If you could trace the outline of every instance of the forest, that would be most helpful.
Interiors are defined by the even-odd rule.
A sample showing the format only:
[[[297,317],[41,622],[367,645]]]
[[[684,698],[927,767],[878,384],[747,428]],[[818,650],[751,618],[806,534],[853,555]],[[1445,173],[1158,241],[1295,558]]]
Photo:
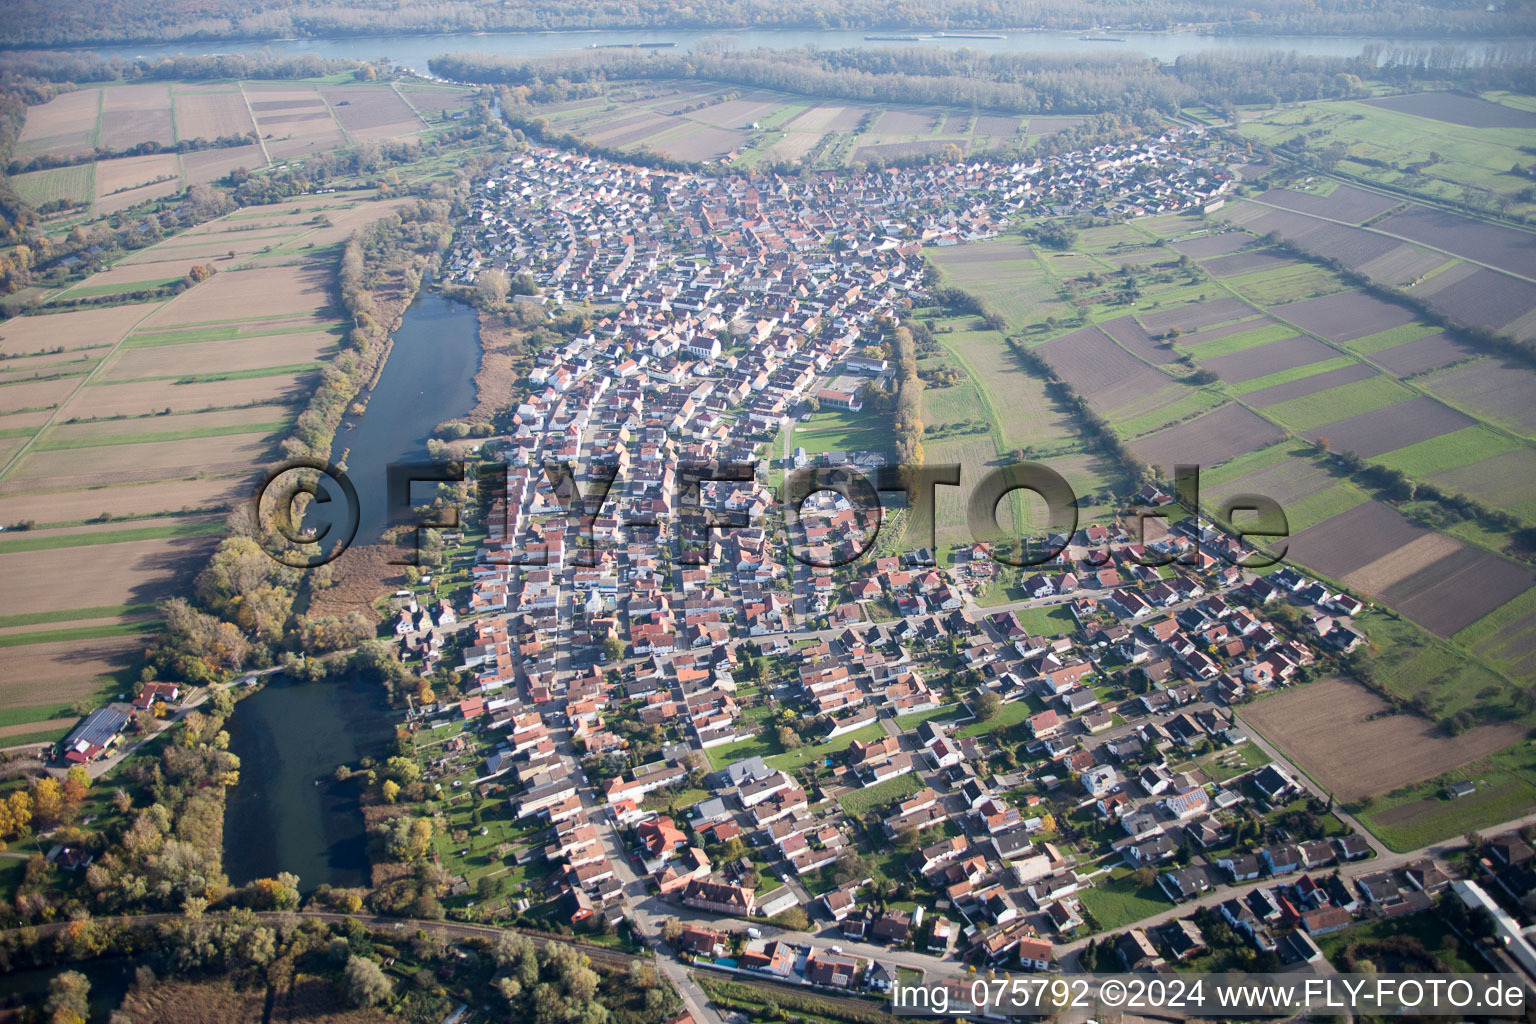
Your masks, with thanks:
[[[1357,97],[1365,77],[1387,77],[1404,88],[1418,81],[1454,81],[1464,87],[1536,91],[1536,67],[1526,46],[1492,50],[1478,65],[1455,67],[1433,60],[1434,48],[1400,52],[1403,63],[1380,69],[1371,57],[1341,58],[1309,57],[1290,53],[1226,51],[1182,58],[1171,65],[1134,55],[1061,55],[998,53],[918,47],[735,51],[725,46],[702,45],[689,54],[598,51],[571,57],[540,59],[476,53],[446,54],[429,62],[433,73],[453,80],[530,87],[551,100],[591,93],[593,85],[612,80],[703,80],[853,101],[941,104],[1012,113],[1065,114],[1172,112],[1197,101],[1222,109],[1235,104],[1268,104]]]
[[[925,0],[788,0],[770,5],[748,0],[718,0],[705,4],[668,0],[636,4],[605,0],[582,3],[538,0],[512,5],[496,0],[401,0],[387,4],[358,0],[205,0],[193,8],[144,0],[113,0],[87,5],[54,3],[49,0],[13,0],[0,27],[0,46],[53,46],[82,43],[277,38],[482,31],[701,28],[948,30],[1018,28],[1080,30],[1098,27],[1159,30],[1195,25],[1228,34],[1368,34],[1433,38],[1496,38],[1530,33],[1536,14],[1528,4],[1489,5],[1482,0],[1347,0],[1302,5],[1289,0],[1254,0],[1238,5],[1211,0],[959,0],[939,6]]]

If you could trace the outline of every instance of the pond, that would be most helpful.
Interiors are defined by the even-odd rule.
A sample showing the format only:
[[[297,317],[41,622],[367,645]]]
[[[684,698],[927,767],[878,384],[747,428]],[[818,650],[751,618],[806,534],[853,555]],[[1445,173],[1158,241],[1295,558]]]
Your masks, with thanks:
[[[346,887],[367,884],[367,842],[355,783],[334,781],[335,766],[387,755],[393,739],[392,717],[381,686],[349,675],[312,684],[277,675],[259,692],[239,702],[230,721],[231,751],[241,758],[240,784],[229,792],[224,829],[225,869],[235,885],[282,871],[295,872],[306,893],[321,884]],[[347,472],[358,492],[360,520],[356,543],[376,542],[386,525],[386,467],[393,462],[426,459],[426,442],[437,422],[467,413],[474,400],[473,377],[479,362],[478,321],[475,309],[425,292],[406,312],[378,383],[368,395],[367,411],[337,433],[331,460],[338,462],[346,451]]]
[[[334,779],[337,764],[355,764],[364,757],[381,759],[390,753],[394,732],[381,685],[349,675],[312,683],[277,674],[258,692],[240,701],[228,724],[231,752],[241,759],[240,783],[228,792],[224,830],[225,868],[234,886],[289,870],[299,876],[301,890],[309,892],[321,884],[344,887],[368,884],[367,842],[359,801],[359,783]]]

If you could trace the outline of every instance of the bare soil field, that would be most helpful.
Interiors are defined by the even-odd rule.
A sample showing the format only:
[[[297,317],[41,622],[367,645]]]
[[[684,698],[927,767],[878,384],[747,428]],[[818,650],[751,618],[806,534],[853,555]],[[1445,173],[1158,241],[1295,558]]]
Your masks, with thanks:
[[[408,98],[411,104],[421,111],[437,111],[469,108],[472,102],[472,93],[467,90],[450,88],[430,87],[406,84],[400,87]]]
[[[790,132],[781,136],[763,152],[763,159],[767,161],[797,161],[813,150],[822,137],[812,132]]]
[[[111,288],[127,291],[135,290],[133,286],[143,286],[144,282],[159,281],[187,273],[195,265],[195,261],[168,261],[153,263],[123,263],[91,276],[81,284],[92,289]]]
[[[40,440],[42,447],[50,448],[59,443],[75,443],[118,438],[125,436],[152,438],[158,435],[194,435],[198,433],[245,426],[254,431],[257,426],[289,419],[295,414],[293,408],[287,405],[268,404],[175,415],[161,415],[158,410],[146,410],[146,414],[134,418],[84,422],[67,422],[67,417],[61,417]]]
[[[1536,308],[1536,285],[1497,271],[1476,267],[1472,273],[1426,293],[1426,298],[1436,309],[1457,322],[1497,330],[1504,329]],[[1433,285],[1446,275],[1440,275],[1425,284]],[[1518,338],[1526,332],[1515,332]]]
[[[339,128],[329,127],[322,131],[311,134],[301,134],[295,133],[289,136],[266,141],[266,147],[273,160],[277,161],[316,154],[346,145],[348,141]]]
[[[378,85],[324,87],[321,91],[342,127],[356,138],[369,139],[398,138],[413,134],[424,127],[417,115],[390,87]]]
[[[677,159],[693,161],[711,160],[736,150],[745,144],[749,136],[746,132],[716,127],[688,126],[672,133],[665,138],[659,137],[648,142],[651,148]]]
[[[1336,484],[1339,480],[1323,466],[1315,461],[1288,456],[1276,464],[1259,469],[1224,484],[1205,487],[1201,498],[1210,500],[1213,504],[1239,494],[1260,494],[1271,498],[1283,506],[1290,505]]]
[[[1081,123],[1085,118],[1081,116],[1033,116],[1028,118],[1026,134],[1030,136],[1039,136],[1053,134]]]
[[[1291,210],[1358,224],[1399,204],[1400,200],[1340,183],[1330,195],[1324,196],[1284,188],[1272,190],[1258,197],[1259,201]]]
[[[1296,260],[1270,249],[1258,249],[1241,251],[1207,260],[1202,263],[1203,268],[1217,277],[1229,277],[1269,270],[1293,267]]]
[[[79,384],[79,378],[69,377],[52,380],[10,384],[0,387],[0,412],[52,408],[65,400]]]
[[[1217,465],[1238,455],[1264,447],[1284,436],[1280,429],[1237,404],[1228,404],[1195,419],[1178,424],[1131,443],[1131,447],[1138,457],[1170,474],[1175,464],[1194,464],[1206,467]]]
[[[1351,266],[1374,280],[1398,287],[1411,286],[1414,281],[1445,263],[1449,257],[1442,253],[1434,252],[1412,244],[1401,243],[1380,256]]]
[[[1230,383],[1241,383],[1286,370],[1338,357],[1337,351],[1309,337],[1297,336],[1263,344],[1227,355],[1203,360],[1202,365]]]
[[[1390,705],[1353,680],[1334,677],[1268,697],[1241,709],[1238,716],[1277,746],[1321,786],[1346,803],[1434,777],[1509,745],[1523,735],[1523,728],[1516,725],[1482,725],[1453,738],[1444,735],[1432,722],[1411,714],[1392,714]]]
[[[872,130],[872,134],[883,135],[906,134],[926,134],[935,130],[935,124],[942,119],[943,113],[937,110],[887,109],[878,118]]]
[[[1101,322],[1097,327],[1139,358],[1158,364],[1167,364],[1177,360],[1180,354],[1170,346],[1165,346],[1154,340],[1151,335],[1130,315],[1110,321]]]
[[[1096,327],[1087,327],[1042,345],[1037,350],[1076,390],[1097,407],[1108,410],[1149,397],[1165,388],[1175,386],[1169,378],[1151,368],[1118,346]]]
[[[149,638],[144,636],[118,636],[104,638],[27,644],[8,648],[6,654],[8,684],[0,687],[0,709],[27,707],[43,702],[69,703],[92,696],[100,689],[104,680],[111,679],[131,668],[141,659]]]
[[[1373,226],[1378,230],[1401,236],[1526,277],[1536,277],[1536,233],[1487,223],[1456,214],[1415,206],[1405,212],[1392,215]]]
[[[256,170],[266,166],[266,160],[259,145],[252,144],[243,146],[189,153],[182,156],[184,171],[188,184],[206,184],[226,177],[237,168]]]
[[[1257,240],[1245,231],[1227,231],[1173,243],[1173,247],[1181,253],[1197,259],[1228,254],[1245,249],[1257,244]]]
[[[169,147],[176,141],[173,126],[170,89],[165,83],[147,83],[109,86],[103,92],[100,145],[109,149],[126,149],[144,141],[153,141]]]
[[[1287,210],[1255,205],[1252,209],[1261,212],[1256,216],[1249,216],[1240,222],[1250,231],[1259,235],[1267,235],[1273,232],[1310,249],[1310,236],[1328,226],[1328,222],[1317,219],[1309,215]],[[1246,208],[1239,207],[1240,212]]]
[[[108,196],[101,196],[96,201],[92,211],[98,216],[105,216],[143,203],[173,195],[181,191],[184,186],[179,174],[174,178],[168,178],[163,181],[150,183]]]
[[[0,385],[8,385],[23,382],[42,380],[56,377],[81,376],[92,368],[100,359],[105,350],[97,348],[49,356],[27,357],[21,360],[9,361],[21,364],[0,368]],[[19,409],[24,410],[30,407],[20,405]]]
[[[1140,318],[1145,327],[1153,333],[1161,333],[1174,326],[1189,331],[1250,316],[1257,312],[1254,308],[1236,298],[1225,297],[1174,309],[1144,315]]]
[[[865,161],[876,156],[887,159],[915,155],[923,155],[942,151],[945,146],[953,145],[967,153],[970,148],[970,140],[962,138],[940,138],[906,142],[889,143],[873,145],[861,145],[854,150],[851,159],[856,162]]]
[[[597,144],[613,147],[621,147],[635,144],[678,127],[685,123],[681,118],[651,112],[647,112],[604,123],[599,130],[582,132],[584,136]]]
[[[304,226],[296,223],[285,224],[281,230],[234,229],[200,234],[190,232],[174,239],[174,244],[162,244],[137,252],[123,260],[123,264],[176,262],[213,263],[216,269],[225,269],[220,265],[230,251],[238,256],[254,253],[271,246],[282,245],[296,237]]]
[[[178,134],[184,139],[213,139],[256,131],[244,98],[238,91],[222,92],[184,93],[176,95],[175,108]]]
[[[1502,359],[1489,357],[1448,369],[1425,379],[1423,383],[1427,390],[1457,403],[1494,422],[1526,435],[1536,435],[1536,373],[1518,364]]]
[[[1307,438],[1327,437],[1334,450],[1354,452],[1363,458],[1370,458],[1473,425],[1474,420],[1458,411],[1428,397],[1416,397],[1395,404],[1353,416],[1306,431]]]
[[[189,412],[250,402],[285,404],[305,401],[313,384],[314,372],[298,372],[254,378],[225,380],[185,384],[160,381],[89,386],[68,407],[69,415],[92,416],[140,415],[147,409],[161,410],[169,408],[176,412]],[[0,399],[7,389],[0,387]]]
[[[37,491],[0,497],[0,522],[9,523],[27,519],[40,523],[82,521],[107,513],[117,516],[143,515],[156,512],[212,508],[248,499],[250,489],[246,475],[235,477],[215,477],[159,481],[110,487],[94,487],[55,491]]]
[[[46,422],[51,414],[51,410],[42,409],[22,412],[0,414],[0,431],[6,431],[35,428]]]
[[[1260,408],[1375,376],[1377,372],[1373,367],[1362,363],[1355,363],[1344,367],[1255,391],[1243,396],[1246,403]]]
[[[1474,347],[1444,334],[1439,333],[1391,347],[1371,354],[1370,359],[1400,377],[1408,377],[1455,362],[1474,357],[1480,353]]]
[[[0,596],[0,614],[67,610],[84,606],[150,603],[179,593],[193,574],[198,571],[220,537],[208,534],[152,540],[138,540],[6,553],[6,571],[15,578],[32,581],[25,591],[12,590]]]
[[[21,158],[45,153],[62,156],[88,153],[94,148],[101,100],[99,89],[88,88],[60,94],[42,105],[28,108],[25,122],[16,142],[16,157]]]
[[[1289,550],[1291,557],[1335,579],[1345,579],[1352,573],[1419,540],[1434,532],[1409,520],[1388,505],[1371,500],[1292,536]]]
[[[1531,487],[1531,481],[1536,479],[1536,453],[1528,449],[1519,449],[1435,474],[1429,478],[1431,482],[1456,492],[1464,493],[1484,501],[1494,507],[1504,509],[1527,518],[1536,518],[1536,496]]]
[[[326,267],[280,267],[229,271],[218,274],[180,296],[142,324],[146,328],[306,313],[331,304],[331,275]]]
[[[770,115],[785,105],[785,96],[759,92],[745,94],[742,98],[709,105],[687,115],[690,120],[718,128],[741,129]]]
[[[984,114],[977,116],[975,131],[976,135],[983,135],[1009,138],[1019,133],[1021,119],[1017,117]]]
[[[1487,127],[1536,128],[1536,114],[1479,98],[1450,92],[1433,92],[1389,96],[1360,101],[1362,103],[1416,116],[1469,127]]]
[[[1315,227],[1306,233],[1306,248],[1321,255],[1338,259],[1348,267],[1357,269],[1389,253],[1401,250],[1416,251],[1413,246],[1356,227],[1315,221]],[[1445,257],[1436,256],[1430,266],[1438,265]]]
[[[1342,578],[1343,583],[1372,595],[1382,595],[1386,590],[1444,558],[1463,550],[1461,542],[1448,535],[1430,531],[1349,573]]]
[[[0,351],[7,354],[41,352],[60,347],[67,350],[88,346],[114,345],[136,324],[156,308],[151,304],[136,304],[12,318],[0,324]]]
[[[1535,585],[1536,575],[1531,569],[1475,548],[1461,546],[1458,550],[1428,565],[1381,592],[1382,598],[1406,616],[1441,636],[1449,637]]]
[[[93,383],[121,382],[153,377],[173,377],[183,373],[232,372],[276,366],[291,366],[328,357],[335,350],[336,338],[328,333],[316,333],[287,334],[238,340],[200,342],[139,348],[125,348],[119,351],[94,379]]]
[[[1248,332],[1275,325],[1277,322],[1266,316],[1257,316],[1251,319],[1212,326],[1185,332],[1179,340],[1180,346],[1197,346],[1202,343],[1235,334]]]
[[[122,158],[98,162],[96,172],[97,193],[98,199],[103,199],[127,189],[153,182],[158,179],[173,176],[179,181],[180,171],[175,154],[157,154],[149,156]]]
[[[1331,341],[1339,342],[1377,333],[1415,320],[1414,314],[1405,307],[1383,301],[1358,292],[1341,292],[1334,294],[1271,308],[1270,312],[1275,316]]]
[[[308,152],[316,152],[345,144],[346,138],[327,108],[324,101],[313,89],[278,86],[247,85],[246,92],[257,120],[258,130],[267,139],[266,146],[273,159],[282,159]]]
[[[76,488],[106,483],[124,483],[183,476],[190,472],[219,474],[246,471],[269,456],[273,446],[265,432],[153,442],[106,445],[68,450],[68,459],[61,459],[57,451],[29,451],[8,474],[0,489],[9,494],[14,489]]]
[[[869,108],[858,106],[830,106],[818,104],[798,115],[785,125],[786,130],[798,132],[814,132],[823,134],[827,132],[852,132]]]

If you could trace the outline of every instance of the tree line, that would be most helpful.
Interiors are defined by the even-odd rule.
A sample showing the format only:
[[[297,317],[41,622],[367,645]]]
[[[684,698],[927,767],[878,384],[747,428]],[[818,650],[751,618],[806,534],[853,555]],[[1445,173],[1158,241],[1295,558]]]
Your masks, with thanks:
[[[430,60],[432,73],[458,81],[515,86],[530,100],[536,95],[592,94],[608,82],[696,80],[859,102],[939,104],[1007,113],[1063,115],[1152,111],[1171,113],[1197,102],[1224,109],[1235,104],[1295,102],[1361,96],[1363,80],[1388,75],[1400,87],[1423,81],[1459,83],[1469,88],[1535,89],[1531,47],[1512,45],[1483,52],[1475,62],[1432,59],[1439,50],[1375,50],[1356,57],[1322,57],[1272,51],[1223,50],[1184,56],[1169,64],[1134,54],[1039,54],[918,47],[769,50],[701,46],[693,52],[600,50],[547,58],[485,53],[449,53]]]

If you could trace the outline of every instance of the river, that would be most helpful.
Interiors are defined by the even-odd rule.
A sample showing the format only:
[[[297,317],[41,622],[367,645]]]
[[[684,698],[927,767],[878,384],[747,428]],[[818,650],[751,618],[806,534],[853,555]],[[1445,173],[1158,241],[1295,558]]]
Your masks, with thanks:
[[[997,33],[998,39],[924,37],[918,42],[866,39],[867,35],[922,35],[915,32],[866,32],[862,30],[654,30],[567,32],[503,32],[358,36],[242,42],[120,45],[91,47],[89,52],[124,58],[200,55],[263,49],[286,56],[312,53],[325,58],[371,60],[387,55],[396,64],[425,75],[429,58],[450,52],[477,52],[534,57],[616,44],[671,43],[686,51],[705,38],[729,38],[740,48],[788,49],[809,46],[827,50],[851,47],[928,45],[998,52],[1047,53],[1139,53],[1165,61],[1214,50],[1251,49],[1299,53],[1312,56],[1359,56],[1365,46],[1402,47],[1450,46],[1475,53],[1510,40],[1435,40],[1383,37],[1208,35],[1195,32],[1111,32],[1117,42],[1084,42],[1080,31],[1013,30]]]
[[[347,887],[367,884],[366,837],[355,783],[333,780],[335,766],[388,755],[395,721],[379,685],[349,674],[314,684],[274,675],[260,691],[239,702],[229,722],[230,750],[241,759],[240,783],[229,792],[224,827],[225,868],[235,885],[282,871],[295,872],[306,893],[321,884]],[[472,308],[426,292],[407,311],[366,412],[336,437],[333,460],[349,447],[348,473],[358,491],[361,514],[357,543],[377,541],[385,523],[385,468],[391,462],[426,459],[426,440],[437,422],[469,411],[474,399],[473,377],[479,360],[477,315]]]
[[[406,312],[383,371],[374,389],[364,395],[368,411],[360,417],[346,416],[333,444],[332,462],[340,462],[344,452],[347,473],[358,493],[360,513],[357,543],[372,543],[381,536],[388,522],[386,471],[390,463],[427,460],[426,442],[437,423],[467,413],[475,402],[473,379],[479,363],[478,319],[475,309],[432,292],[423,292]],[[430,496],[432,484],[419,484],[412,490],[418,500]]]

